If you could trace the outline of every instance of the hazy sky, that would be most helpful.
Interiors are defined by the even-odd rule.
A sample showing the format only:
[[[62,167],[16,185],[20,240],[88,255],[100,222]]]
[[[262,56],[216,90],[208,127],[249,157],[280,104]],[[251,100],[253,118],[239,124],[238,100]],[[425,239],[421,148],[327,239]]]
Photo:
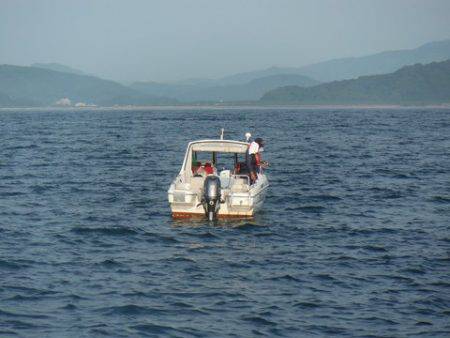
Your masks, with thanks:
[[[214,78],[238,72],[276,66],[299,66],[338,57],[364,55],[385,50],[413,48],[430,41],[450,39],[450,0],[313,0],[309,1],[293,0],[152,0],[0,0],[0,63],[28,65],[34,62],[59,62],[103,77],[122,81],[145,80],[163,81],[197,77]]]

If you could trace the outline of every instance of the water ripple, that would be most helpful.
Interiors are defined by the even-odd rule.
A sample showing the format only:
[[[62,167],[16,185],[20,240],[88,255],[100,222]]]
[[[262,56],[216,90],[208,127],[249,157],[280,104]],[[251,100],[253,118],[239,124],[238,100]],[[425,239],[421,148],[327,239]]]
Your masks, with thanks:
[[[328,337],[332,336],[361,337],[449,337],[450,279],[450,188],[449,181],[450,111],[446,109],[258,109],[249,107],[244,109],[47,111],[0,111],[0,337],[41,337],[217,337]],[[221,126],[225,128],[227,137],[240,140],[247,130],[268,140],[264,157],[272,164],[268,172],[271,185],[263,211],[254,220],[222,220],[212,223],[201,220],[171,220],[165,194],[183,159],[186,143],[194,139],[212,138]]]

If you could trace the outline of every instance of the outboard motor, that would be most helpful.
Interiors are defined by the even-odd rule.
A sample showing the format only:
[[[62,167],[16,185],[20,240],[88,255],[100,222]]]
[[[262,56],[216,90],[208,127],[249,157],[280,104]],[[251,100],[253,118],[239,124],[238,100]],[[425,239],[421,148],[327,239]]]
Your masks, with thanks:
[[[206,215],[210,221],[214,220],[220,208],[221,194],[221,185],[219,177],[211,175],[205,178],[204,184],[203,201],[203,205]]]

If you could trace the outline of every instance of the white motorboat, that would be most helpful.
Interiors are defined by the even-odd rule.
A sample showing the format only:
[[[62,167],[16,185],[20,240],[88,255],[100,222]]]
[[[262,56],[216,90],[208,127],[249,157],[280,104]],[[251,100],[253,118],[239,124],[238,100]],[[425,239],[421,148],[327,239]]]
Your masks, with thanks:
[[[171,184],[168,191],[168,198],[173,218],[206,217],[210,220],[217,218],[236,217],[252,217],[262,207],[269,184],[266,175],[260,166],[256,181],[252,184],[245,163],[245,157],[249,146],[247,133],[247,142],[223,140],[223,129],[221,139],[215,140],[205,140],[193,141],[188,144],[181,169]]]

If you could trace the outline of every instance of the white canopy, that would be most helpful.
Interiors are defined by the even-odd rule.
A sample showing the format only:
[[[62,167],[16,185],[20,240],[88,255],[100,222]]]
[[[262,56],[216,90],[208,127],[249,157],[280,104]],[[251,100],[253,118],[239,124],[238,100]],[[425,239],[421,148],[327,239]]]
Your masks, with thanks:
[[[223,140],[214,140],[212,141],[209,140],[205,141],[196,141],[190,143],[191,149],[193,151],[207,152],[236,153],[245,153],[248,148],[249,144],[244,142]]]

